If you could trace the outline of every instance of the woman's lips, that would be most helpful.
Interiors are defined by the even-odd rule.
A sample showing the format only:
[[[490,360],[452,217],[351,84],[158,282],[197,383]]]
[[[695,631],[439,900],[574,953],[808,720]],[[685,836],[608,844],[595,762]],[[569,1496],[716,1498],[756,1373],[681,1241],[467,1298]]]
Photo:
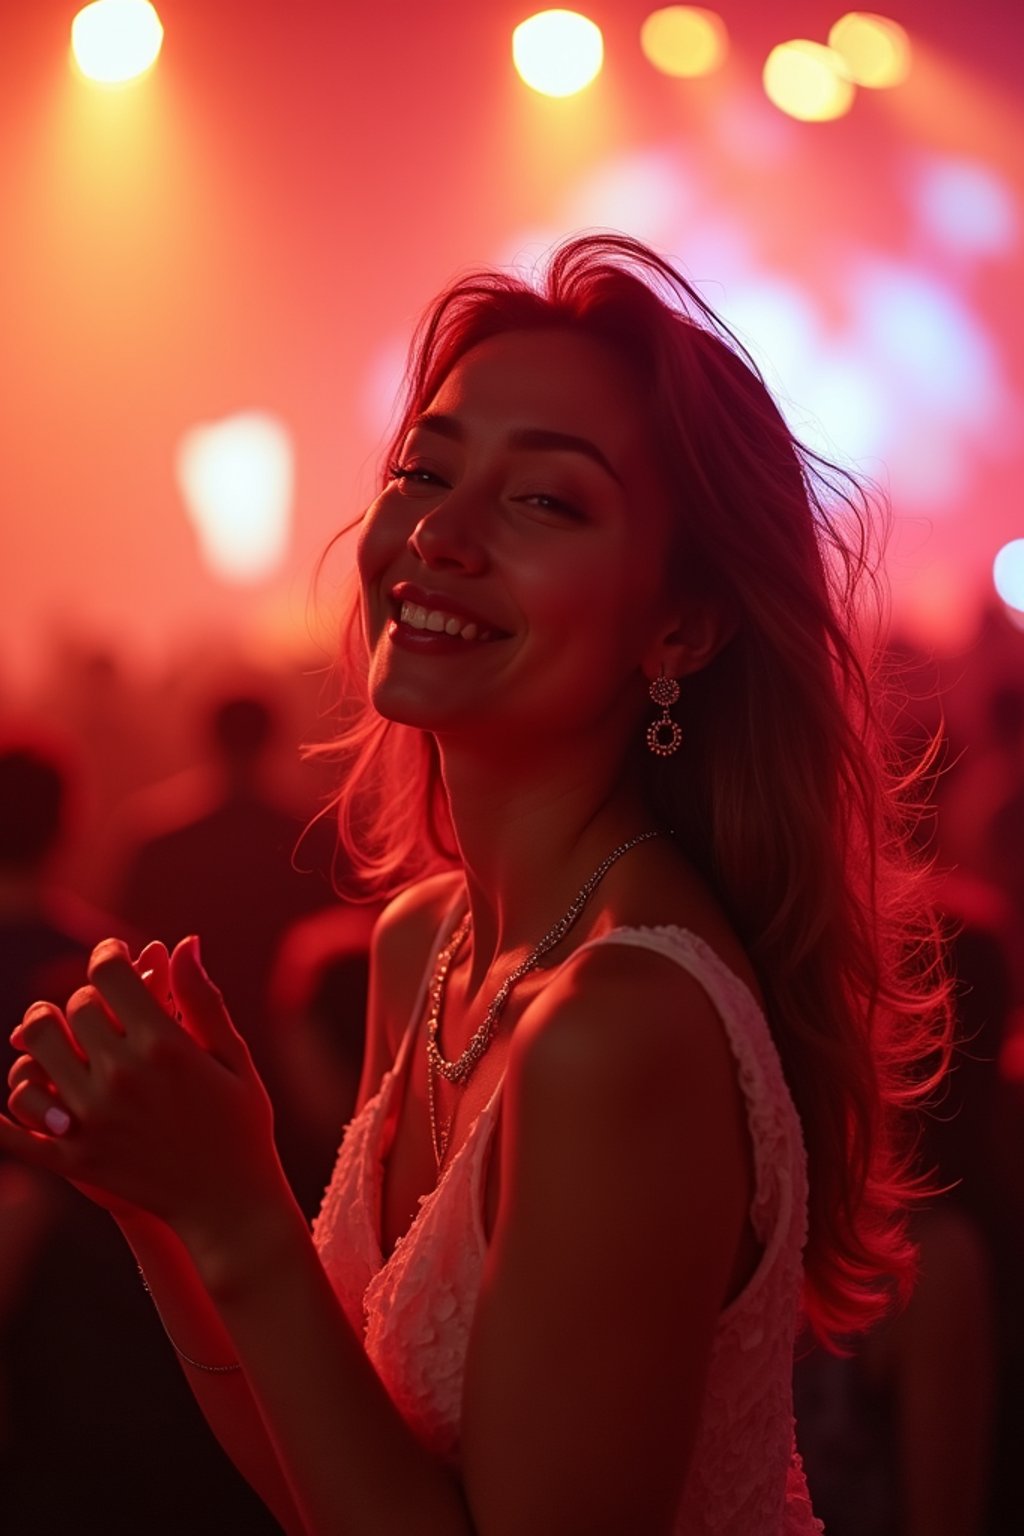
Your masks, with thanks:
[[[434,589],[427,589],[409,582],[399,582],[391,589],[392,623],[401,633],[425,642],[429,638],[439,641],[444,638],[455,640],[464,645],[486,642],[496,638],[507,638],[509,634],[456,597]]]

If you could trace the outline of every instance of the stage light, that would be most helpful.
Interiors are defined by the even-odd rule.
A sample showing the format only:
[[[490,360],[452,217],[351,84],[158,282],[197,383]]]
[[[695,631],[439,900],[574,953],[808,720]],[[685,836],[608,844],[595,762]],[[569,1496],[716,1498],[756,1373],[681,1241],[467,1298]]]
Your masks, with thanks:
[[[123,83],[145,73],[156,61],[163,42],[163,27],[153,5],[146,0],[95,0],[75,15],[71,30],[72,52],[79,69],[90,80],[105,84]]]
[[[997,593],[1007,606],[1018,611],[1024,611],[1024,538],[1018,538],[1004,545],[996,555],[993,565],[993,580]]]
[[[723,64],[728,52],[728,36],[724,20],[713,11],[698,7],[675,5],[655,11],[644,21],[641,31],[641,47],[649,62],[661,72],[677,78],[694,78],[711,73]]]
[[[603,39],[600,29],[588,18],[568,10],[556,9],[538,13],[519,24],[513,31],[512,51],[515,67],[526,84],[539,93],[555,97],[572,95],[588,86],[599,72],[603,62]]]
[[[290,530],[294,474],[291,436],[277,417],[261,412],[248,412],[191,428],[180,438],[175,461],[176,476],[190,520],[195,527],[203,560],[214,575],[237,586],[257,582],[273,574],[286,552]]]
[[[851,109],[856,89],[847,77],[842,60],[832,48],[809,40],[799,39],[781,44],[772,50],[764,66],[763,79],[766,95],[780,110],[801,121],[826,121],[840,117]]]
[[[876,89],[892,87],[902,83],[908,76],[911,64],[910,40],[905,29],[897,23],[882,16],[863,12],[850,12],[835,23],[829,34],[829,45],[842,57],[848,76],[855,84]]]

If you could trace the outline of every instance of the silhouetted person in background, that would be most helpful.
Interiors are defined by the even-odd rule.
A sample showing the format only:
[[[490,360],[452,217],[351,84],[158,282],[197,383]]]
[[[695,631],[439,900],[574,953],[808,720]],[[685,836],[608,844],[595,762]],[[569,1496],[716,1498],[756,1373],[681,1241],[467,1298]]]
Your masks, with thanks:
[[[54,885],[52,874],[67,819],[67,771],[58,752],[40,739],[19,735],[0,745],[0,993],[7,1019],[16,1017],[38,998],[56,998],[85,983],[87,956],[105,925]],[[23,1296],[65,1198],[54,1181],[0,1158],[0,1462],[14,1432],[17,1405],[13,1403],[5,1348]],[[4,1081],[15,1056],[5,1037],[1,1056]]]
[[[799,1358],[795,1375],[797,1412],[809,1485],[828,1536],[1007,1536],[1020,1530],[1022,1508],[1019,1463],[1019,1296],[1022,1208],[1006,1155],[1016,1112],[998,1066],[1011,1005],[1011,973],[1001,938],[997,892],[987,914],[980,902],[981,883],[946,880],[942,901],[951,926],[950,964],[957,981],[958,1043],[943,1099],[920,1120],[918,1162],[942,1193],[931,1197],[913,1216],[912,1230],[920,1251],[919,1279],[908,1305],[867,1335],[851,1358],[830,1357],[818,1350]]]
[[[216,964],[219,984],[276,1105],[281,1097],[277,1048],[268,1038],[267,982],[280,937],[294,920],[334,900],[326,875],[329,852],[318,862],[318,831],[303,840],[303,864],[321,866],[301,873],[292,863],[306,816],[281,801],[273,787],[270,761],[276,723],[270,704],[262,698],[242,694],[219,701],[210,712],[206,733],[212,759],[197,788],[195,779],[177,779],[147,795],[116,905],[120,915],[136,929],[172,945],[189,933],[200,932],[210,965]]]
[[[283,937],[270,979],[271,1046],[276,1048],[280,1103],[279,1119],[294,1130],[292,1139],[279,1150],[302,1209],[312,1217],[318,1209],[336,1157],[339,1125],[346,1125],[355,1110],[364,1056],[370,939],[380,906],[349,906],[339,903],[298,920]]]
[[[60,1531],[109,1536],[234,1536],[272,1536],[277,1524],[221,1455],[167,1351],[157,1317],[138,1283],[137,1270],[106,1213],[58,1180],[0,1158],[0,1529],[8,1536],[54,1536]],[[20,738],[0,748],[0,998],[9,1022],[37,999],[61,996],[85,983],[88,952],[112,923],[54,883],[68,828],[69,771],[58,752],[42,741]],[[4,1078],[13,1060],[4,1029]]]
[[[109,926],[109,918],[93,911],[56,885],[54,869],[67,819],[68,773],[56,749],[42,742],[19,738],[0,745],[0,992],[6,1016],[17,1017],[36,999],[63,997],[85,981],[86,958],[99,937]],[[15,1058],[5,1038],[3,1045],[4,1075]]]

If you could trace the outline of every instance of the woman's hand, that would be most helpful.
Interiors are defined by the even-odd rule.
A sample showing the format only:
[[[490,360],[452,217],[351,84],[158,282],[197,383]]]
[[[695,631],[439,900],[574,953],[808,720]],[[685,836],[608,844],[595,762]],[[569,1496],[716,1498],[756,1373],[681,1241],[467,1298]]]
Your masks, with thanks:
[[[10,1108],[20,1127],[0,1117],[0,1149],[68,1178],[117,1213],[126,1206],[146,1211],[170,1224],[188,1244],[212,1245],[229,1238],[232,1227],[249,1222],[283,1190],[283,1177],[273,1144],[271,1106],[247,1050],[199,960],[197,940],[181,942],[169,960],[162,946],[149,946],[133,967],[124,944],[110,939],[96,948],[89,965],[89,985],[74,993],[64,1012],[48,1003],[35,1004],[12,1034],[12,1041],[23,1053],[12,1070]],[[180,1024],[167,1008],[179,1010]]]
[[[28,1129],[62,1136],[70,1128],[71,1118],[44,1070],[31,1055],[23,1054],[16,1059],[8,1074],[9,1107],[14,1118]],[[174,1006],[170,983],[168,951],[163,943],[154,941],[144,947],[132,967],[145,983],[152,996],[169,1009]],[[140,1216],[139,1208],[117,1198],[94,1186],[72,1179],[71,1183],[85,1195],[123,1221]]]

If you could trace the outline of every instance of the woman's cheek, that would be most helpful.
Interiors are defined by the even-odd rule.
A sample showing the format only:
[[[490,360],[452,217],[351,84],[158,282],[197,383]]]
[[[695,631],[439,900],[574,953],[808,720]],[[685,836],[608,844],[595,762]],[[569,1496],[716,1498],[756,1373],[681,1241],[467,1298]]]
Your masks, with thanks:
[[[365,587],[385,571],[404,548],[413,526],[406,508],[395,505],[396,498],[385,492],[372,503],[365,513],[358,537],[356,562],[361,580]]]
[[[360,530],[356,554],[356,565],[365,608],[372,599],[374,585],[389,564],[390,542],[385,535],[384,521],[371,507]]]

